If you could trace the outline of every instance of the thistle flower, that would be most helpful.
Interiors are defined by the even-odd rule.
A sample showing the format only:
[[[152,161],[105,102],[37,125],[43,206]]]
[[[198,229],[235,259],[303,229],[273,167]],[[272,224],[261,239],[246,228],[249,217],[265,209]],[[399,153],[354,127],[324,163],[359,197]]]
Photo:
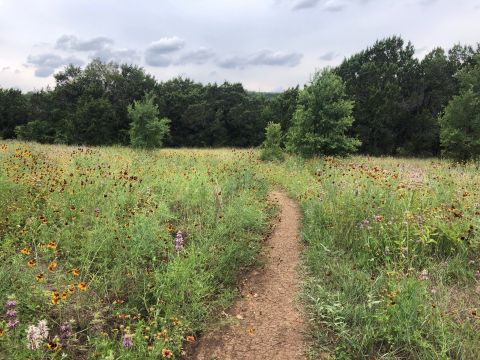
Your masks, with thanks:
[[[124,335],[123,340],[123,347],[127,349],[128,349],[132,348],[134,344],[133,343],[133,335],[128,333]]]
[[[183,235],[181,231],[178,231],[176,235],[175,242],[175,247],[177,251],[178,252],[182,250],[183,250],[183,241],[184,243]]]

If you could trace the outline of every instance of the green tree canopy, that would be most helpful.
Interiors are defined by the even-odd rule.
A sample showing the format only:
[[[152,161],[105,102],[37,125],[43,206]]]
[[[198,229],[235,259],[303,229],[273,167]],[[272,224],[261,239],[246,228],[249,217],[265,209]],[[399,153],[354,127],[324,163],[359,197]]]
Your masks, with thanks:
[[[129,118],[131,119],[130,138],[132,146],[136,147],[149,149],[162,147],[170,131],[170,120],[166,118],[159,118],[159,111],[158,107],[154,102],[154,95],[151,93],[147,93],[144,99],[140,101],[135,101],[134,104],[129,106],[128,109]]]
[[[330,69],[325,69],[315,74],[310,84],[299,93],[298,104],[293,117],[293,121],[287,136],[287,149],[306,157],[318,155],[345,155],[355,151],[360,144],[359,140],[349,137],[347,133],[353,122],[352,112],[353,102],[347,99],[345,91],[345,86],[341,78]]]
[[[462,69],[457,75],[460,87],[460,93],[451,100],[448,104],[443,115],[440,120],[441,128],[441,144],[445,155],[460,161],[465,161],[471,159],[478,159],[480,156],[480,56],[478,56],[474,66]]]

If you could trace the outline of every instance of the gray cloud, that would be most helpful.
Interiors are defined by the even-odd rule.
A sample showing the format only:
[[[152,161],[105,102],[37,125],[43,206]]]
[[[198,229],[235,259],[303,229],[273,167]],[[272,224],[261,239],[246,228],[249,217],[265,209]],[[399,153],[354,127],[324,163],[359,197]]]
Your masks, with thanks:
[[[196,50],[190,51],[181,56],[174,64],[183,65],[192,64],[199,65],[204,64],[210,60],[215,57],[214,51],[208,48],[201,47]]]
[[[426,6],[431,5],[437,2],[439,0],[421,0],[418,2],[422,5]]]
[[[300,0],[291,8],[294,10],[299,10],[311,8],[316,7],[320,1],[321,0]]]
[[[336,53],[332,51],[321,55],[319,58],[321,60],[327,61],[331,61],[337,57],[338,57],[338,53],[337,55]]]
[[[169,54],[176,52],[182,49],[185,45],[185,41],[179,37],[173,36],[175,37],[166,37],[159,40],[151,43],[147,48],[145,52],[145,61],[148,65],[158,67],[166,67],[170,65],[173,61]]]
[[[292,53],[278,52],[266,49],[245,57],[237,56],[231,56],[221,59],[218,63],[219,66],[225,68],[238,68],[242,69],[248,66],[254,65],[275,66],[284,66],[293,67],[299,64],[303,55],[299,53],[292,52]]]
[[[330,1],[326,1],[323,6],[323,10],[331,12],[339,12],[343,10],[345,8],[346,4],[339,1],[333,0],[328,0]]]
[[[90,57],[93,58],[97,58],[105,62],[114,62],[119,64],[126,63],[130,64],[135,63],[139,61],[140,57],[136,51],[131,49],[112,49],[108,47],[107,48],[101,49],[94,52]]]
[[[148,46],[147,51],[153,52],[157,54],[165,54],[175,52],[182,49],[185,45],[185,41],[179,37],[173,36],[175,37],[169,37],[161,38],[160,40],[153,42]]]
[[[71,64],[75,65],[80,66],[84,64],[83,60],[77,58],[73,56],[67,57],[63,57],[56,54],[50,53],[44,53],[46,54],[34,55],[29,55],[27,59],[27,63],[35,68],[35,76],[40,77],[47,77],[51,75],[59,68],[63,66]]]
[[[330,12],[339,12],[344,10],[347,5],[355,3],[366,4],[373,0],[295,0],[291,9],[295,11],[298,10],[303,10],[313,8],[320,6],[322,10]],[[437,1],[435,0],[419,0],[422,1]]]
[[[99,51],[113,45],[114,41],[112,39],[105,37],[96,37],[92,39],[83,41],[78,39],[75,35],[63,35],[58,39],[56,43],[55,48],[68,51],[79,51],[84,52],[95,51]]]

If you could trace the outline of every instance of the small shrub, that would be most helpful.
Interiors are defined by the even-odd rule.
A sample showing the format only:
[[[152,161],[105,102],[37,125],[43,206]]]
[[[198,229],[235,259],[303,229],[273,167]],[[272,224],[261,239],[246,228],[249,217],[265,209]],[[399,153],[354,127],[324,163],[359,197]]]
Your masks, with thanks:
[[[267,125],[265,132],[266,133],[265,140],[262,145],[262,149],[261,151],[260,158],[265,161],[279,160],[283,160],[284,156],[281,146],[282,136],[281,125],[270,121]]]
[[[170,120],[166,118],[159,118],[159,112],[158,107],[154,103],[154,95],[149,92],[142,101],[135,101],[133,106],[129,104],[128,111],[129,117],[132,121],[130,131],[131,146],[139,148],[147,148],[149,149],[162,147],[166,138],[170,132]]]

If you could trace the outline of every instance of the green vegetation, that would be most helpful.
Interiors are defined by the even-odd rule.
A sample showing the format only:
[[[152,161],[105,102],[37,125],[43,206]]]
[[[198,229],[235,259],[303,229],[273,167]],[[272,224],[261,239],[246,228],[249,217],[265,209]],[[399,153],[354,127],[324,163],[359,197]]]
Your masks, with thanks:
[[[95,149],[2,142],[0,146],[0,265],[0,300],[3,309],[0,321],[0,359],[39,359],[67,357],[71,359],[92,358],[157,359],[171,352],[175,357],[180,355],[182,347],[203,329],[207,320],[225,308],[234,295],[237,271],[255,263],[270,211],[266,206],[266,184],[256,175],[253,166],[254,154],[246,152],[178,151],[163,150],[158,152],[115,148]],[[42,338],[34,328],[43,320],[47,321],[48,335]]]
[[[303,215],[302,238],[306,245],[303,296],[311,323],[312,355],[325,352],[338,359],[362,358],[409,359],[478,359],[479,303],[477,291],[480,274],[478,202],[480,178],[474,164],[456,165],[443,161],[361,157],[305,159],[288,155],[284,162],[257,162],[258,152],[243,150],[167,150],[147,151],[115,147],[98,149],[2,142],[0,146],[0,168],[1,302],[8,305],[0,325],[0,354],[7,358],[41,358],[65,355],[70,358],[158,358],[171,351],[176,357],[234,297],[237,271],[255,264],[271,210],[266,204],[266,195],[270,188],[281,186],[300,202]],[[44,319],[50,331],[45,339],[37,337],[39,347],[27,339],[27,331],[41,328]]]
[[[348,137],[346,133],[350,128],[353,122],[352,112],[353,102],[346,98],[345,87],[341,78],[328,68],[315,74],[310,84],[300,92],[297,107],[293,116],[292,124],[287,135],[287,149],[294,153],[297,153],[305,157],[311,157],[317,155],[344,155],[354,152],[360,144],[359,140]]]
[[[257,147],[264,141],[264,130],[268,122],[280,123],[284,135],[288,133],[294,121],[310,125],[303,131],[314,134],[314,139],[303,139],[297,125],[291,132],[298,147],[302,141],[317,144],[313,146],[303,144],[301,149],[312,155],[336,154],[356,149],[360,154],[428,157],[444,155],[455,159],[475,157],[478,153],[475,143],[476,133],[467,129],[449,136],[450,130],[459,126],[461,122],[475,123],[476,106],[472,99],[478,99],[478,86],[465,91],[466,74],[475,74],[480,47],[457,44],[447,50],[438,47],[427,53],[423,59],[417,59],[413,44],[395,36],[376,41],[373,45],[347,58],[338,66],[328,71],[340,76],[342,83],[335,79],[337,89],[342,88],[343,117],[350,120],[344,123],[337,135],[322,126],[335,120],[339,114],[314,114],[301,108],[321,110],[321,106],[307,99],[307,94],[318,96],[309,84],[302,91],[298,85],[279,94],[247,92],[241,83],[203,84],[179,77],[160,83],[142,68],[132,65],[108,63],[94,60],[84,68],[69,66],[54,75],[56,82],[53,88],[25,94],[13,89],[0,89],[0,139],[16,138],[43,143],[82,145],[130,145],[130,122],[127,108],[150,92],[155,96],[154,102],[158,109],[158,117],[170,119],[171,136],[165,140],[165,147]],[[347,139],[359,139],[361,146],[347,145]],[[449,108],[444,119],[443,115],[449,102],[455,97],[455,101]],[[312,130],[311,121],[324,124]],[[340,134],[347,135],[343,140],[331,140]],[[324,144],[318,147],[318,142],[323,135]],[[463,139],[469,143],[461,150]],[[351,113],[347,110],[349,101],[352,105]],[[335,141],[336,145],[326,140]]]
[[[283,160],[284,156],[283,151],[281,147],[282,140],[282,136],[281,125],[270,122],[267,125],[265,133],[265,140],[262,146],[260,156],[261,159],[266,161],[279,160]]]
[[[448,156],[461,161],[466,161],[470,159],[478,159],[480,156],[480,57],[478,57],[476,65],[471,68],[460,71],[458,75],[460,86],[460,94],[456,96],[449,102],[441,119],[441,143],[444,149],[444,153]]]
[[[170,120],[166,118],[160,119],[158,107],[154,103],[154,96],[152,93],[148,93],[143,101],[135,101],[133,107],[131,104],[128,108],[129,117],[132,121],[130,131],[130,142],[133,147],[150,149],[155,148],[160,148],[164,143],[165,139],[169,134],[169,128]]]
[[[447,162],[423,160],[378,159],[362,157],[344,159],[328,158],[306,161],[291,157],[282,165],[266,164],[264,171],[272,181],[279,181],[301,204],[304,215],[302,237],[306,244],[306,267],[308,272],[305,281],[304,294],[309,318],[313,319],[312,332],[315,342],[311,350],[312,354],[327,353],[337,359],[385,358],[390,359],[475,359],[480,357],[478,341],[480,303],[477,292],[480,279],[479,246],[479,210],[477,201],[480,178],[474,164],[453,167]]]

